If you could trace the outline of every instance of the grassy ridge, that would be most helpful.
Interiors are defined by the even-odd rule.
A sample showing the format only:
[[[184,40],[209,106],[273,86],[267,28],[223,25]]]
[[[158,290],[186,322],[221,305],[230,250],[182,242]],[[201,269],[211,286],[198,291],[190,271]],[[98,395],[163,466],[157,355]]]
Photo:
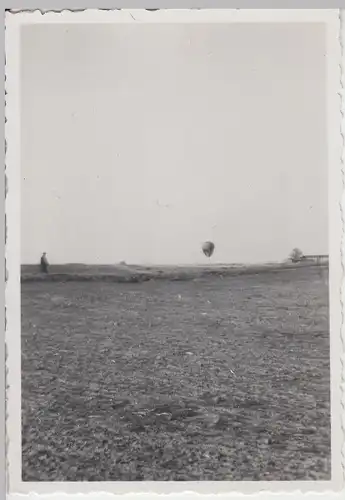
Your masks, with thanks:
[[[165,279],[175,281],[181,281],[201,278],[211,276],[217,276],[221,277],[247,275],[271,272],[275,273],[287,270],[295,270],[303,268],[315,267],[328,270],[328,264],[317,264],[313,262],[303,262],[298,264],[288,263],[279,263],[256,265],[224,265],[202,266],[154,266],[116,265],[96,265],[74,264],[54,265],[50,266],[49,275],[41,274],[39,266],[31,265],[25,265],[21,266],[21,282],[28,282],[44,281],[53,282],[80,281],[111,282],[130,282],[134,283],[148,281],[154,279]]]

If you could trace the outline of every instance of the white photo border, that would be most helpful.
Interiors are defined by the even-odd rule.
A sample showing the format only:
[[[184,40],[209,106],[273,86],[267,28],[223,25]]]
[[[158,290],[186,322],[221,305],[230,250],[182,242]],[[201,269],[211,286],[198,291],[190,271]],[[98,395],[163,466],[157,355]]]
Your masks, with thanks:
[[[242,10],[238,9],[176,10],[159,10],[151,13],[143,9],[133,10],[106,10],[89,9],[79,12],[65,10],[59,13],[41,11],[6,13],[5,28],[6,66],[6,119],[5,132],[7,148],[6,159],[6,174],[8,189],[5,205],[6,214],[7,238],[5,253],[7,276],[5,301],[7,322],[5,335],[7,352],[7,454],[8,478],[10,498],[24,498],[20,495],[30,493],[30,498],[52,498],[50,494],[54,493],[67,499],[88,497],[109,498],[111,494],[153,496],[160,494],[181,494],[192,497],[200,494],[208,496],[223,495],[239,498],[246,494],[257,497],[279,493],[279,498],[305,496],[334,498],[341,494],[344,484],[345,445],[344,440],[345,417],[341,418],[345,405],[345,365],[344,360],[345,332],[342,307],[345,301],[345,285],[344,280],[345,258],[342,250],[345,240],[342,230],[345,197],[343,193],[344,136],[345,126],[341,119],[345,111],[344,78],[343,71],[345,30],[341,12],[337,9],[307,10]],[[172,482],[22,482],[21,477],[21,413],[20,286],[20,70],[20,29],[24,24],[109,23],[259,23],[324,23],[327,31],[327,79],[329,202],[330,296],[331,365],[332,451],[332,481],[298,481],[222,482],[218,481]]]

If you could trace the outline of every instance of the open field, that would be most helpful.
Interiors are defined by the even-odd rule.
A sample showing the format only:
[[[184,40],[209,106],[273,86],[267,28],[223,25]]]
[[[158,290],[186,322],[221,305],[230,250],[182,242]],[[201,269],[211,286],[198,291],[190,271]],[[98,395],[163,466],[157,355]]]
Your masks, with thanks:
[[[22,311],[23,479],[32,481],[121,480],[330,480],[330,399],[328,295],[324,268],[306,267],[295,270],[251,275],[204,276],[199,279],[181,281],[155,280],[138,283],[82,282],[23,282],[22,287]]]

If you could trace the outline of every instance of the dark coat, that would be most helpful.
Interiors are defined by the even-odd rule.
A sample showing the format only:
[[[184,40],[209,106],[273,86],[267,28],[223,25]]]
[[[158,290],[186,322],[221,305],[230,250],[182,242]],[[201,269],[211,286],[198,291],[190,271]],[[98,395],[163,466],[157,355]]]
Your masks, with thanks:
[[[40,266],[41,272],[45,273],[49,273],[48,272],[49,265],[47,259],[43,254],[40,261]]]

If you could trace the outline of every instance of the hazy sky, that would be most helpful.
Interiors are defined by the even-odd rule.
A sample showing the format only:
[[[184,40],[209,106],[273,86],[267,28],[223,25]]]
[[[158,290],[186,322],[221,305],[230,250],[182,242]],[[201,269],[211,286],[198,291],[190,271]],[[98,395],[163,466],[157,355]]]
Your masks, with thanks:
[[[22,263],[38,262],[42,251],[46,251],[51,262],[115,263],[121,261],[140,264],[188,264],[209,262],[201,252],[202,241],[212,240],[217,246],[211,262],[258,262],[284,259],[293,247],[298,246],[306,253],[327,253],[327,164],[325,84],[325,34],[323,25],[299,24],[217,24],[153,25],[132,23],[109,25],[28,25],[22,30]]]

